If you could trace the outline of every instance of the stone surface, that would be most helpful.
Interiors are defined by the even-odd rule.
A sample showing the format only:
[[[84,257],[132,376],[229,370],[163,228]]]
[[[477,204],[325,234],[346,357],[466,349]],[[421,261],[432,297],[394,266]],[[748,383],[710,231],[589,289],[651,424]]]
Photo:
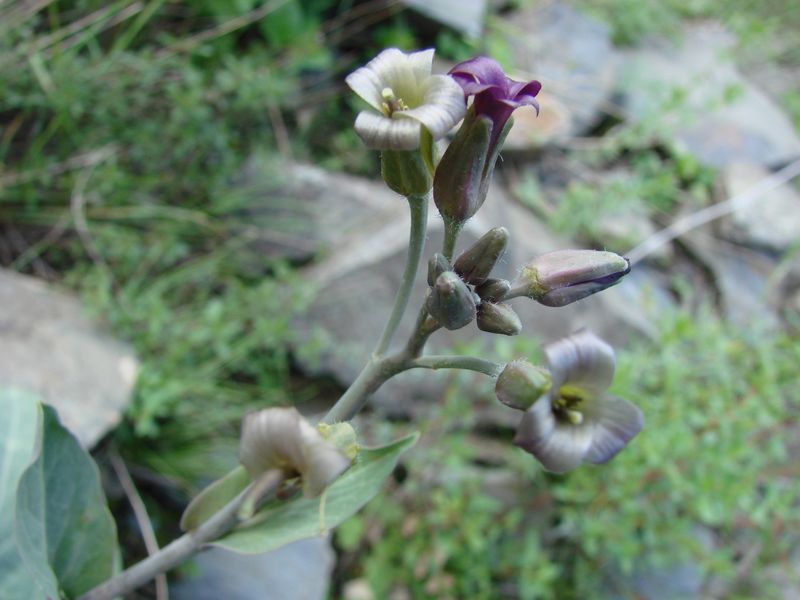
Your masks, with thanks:
[[[515,113],[516,124],[505,147],[508,150],[531,148],[546,142],[584,134],[601,120],[609,106],[617,80],[617,53],[612,44],[608,26],[564,4],[556,3],[537,4],[527,3],[523,8],[503,16],[495,25],[497,32],[507,40],[514,69],[509,75],[519,80],[536,78],[542,82],[543,90],[540,96],[541,115],[537,120],[533,110],[520,110]]]
[[[74,433],[85,448],[90,448],[118,423],[129,401],[138,370],[138,363],[130,349],[108,337],[86,318],[77,299],[55,289],[36,279],[5,270],[0,270],[0,348],[0,386],[23,388],[35,393],[45,402],[56,408],[64,424]]]
[[[408,211],[404,201],[388,191],[380,182],[359,181],[357,185],[371,187],[370,198],[379,206],[374,227],[361,230],[346,243],[332,248],[319,260],[304,270],[304,277],[319,289],[318,296],[305,315],[296,321],[298,335],[297,356],[299,365],[308,375],[332,376],[342,384],[350,384],[361,369],[386,321],[403,270],[408,234]],[[644,269],[625,278],[620,285],[567,307],[559,308],[543,307],[525,298],[511,301],[523,324],[523,335],[534,334],[544,340],[556,339],[584,326],[590,327],[613,343],[622,345],[632,336],[653,334],[653,318],[671,299],[651,270]],[[568,241],[554,235],[528,211],[511,200],[497,180],[484,207],[467,224],[458,244],[457,252],[465,248],[491,227],[502,225],[510,229],[511,243],[505,258],[495,268],[495,275],[513,279],[519,269],[532,257],[543,252],[571,246]],[[436,397],[446,379],[419,370],[401,374],[381,388],[376,397],[382,405],[407,404],[407,399]],[[489,350],[498,338],[478,331],[473,324],[455,332],[439,331],[430,339],[431,352],[443,352],[459,344],[479,340]],[[409,309],[395,339],[403,340],[408,337],[426,289],[425,277],[418,277]],[[432,206],[425,257],[429,257],[441,247],[442,233],[441,220]],[[340,199],[348,198],[347,190],[341,190]]]
[[[170,595],[174,600],[324,600],[327,596],[329,581],[335,558],[327,538],[312,538],[293,543],[271,552],[259,555],[245,555],[213,547],[197,555],[194,559],[195,575],[184,579],[171,586]]]
[[[627,115],[634,120],[656,117],[670,124],[678,140],[705,164],[721,167],[738,160],[747,160],[768,166],[779,165],[800,157],[800,139],[790,120],[770,98],[741,74],[731,59],[731,53],[735,39],[721,26],[713,22],[687,25],[680,43],[651,38],[643,47],[627,50],[620,72],[625,74],[621,79],[622,104]]]
[[[783,252],[800,241],[800,192],[791,184],[785,184],[732,213],[729,217],[721,221],[721,231],[727,238],[752,247],[768,249],[777,252]],[[757,164],[746,162],[736,162],[727,166],[722,173],[723,182],[726,195],[730,198],[743,193],[770,175],[770,171]]]
[[[431,19],[454,29],[471,38],[478,38],[482,34],[487,7],[487,0],[438,0],[434,2],[427,0],[403,0],[403,3],[411,9]]]

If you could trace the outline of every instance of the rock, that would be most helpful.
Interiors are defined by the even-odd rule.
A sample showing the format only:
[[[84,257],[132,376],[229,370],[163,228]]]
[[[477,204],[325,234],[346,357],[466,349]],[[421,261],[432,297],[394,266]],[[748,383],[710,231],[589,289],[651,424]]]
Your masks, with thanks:
[[[302,276],[320,291],[305,315],[296,320],[298,365],[308,374],[314,376],[332,376],[343,385],[348,385],[354,380],[375,344],[388,316],[403,270],[407,245],[409,219],[406,205],[380,183],[359,181],[357,185],[369,187],[371,200],[381,206],[374,211],[374,227],[362,229],[347,242],[330,249],[321,260],[304,269]],[[511,301],[523,324],[523,335],[533,335],[546,340],[566,335],[583,326],[589,326],[613,343],[622,344],[632,336],[653,334],[653,318],[670,299],[658,279],[650,278],[652,271],[644,270],[625,279],[621,285],[570,306],[558,309],[541,306],[527,299]],[[536,254],[571,246],[568,241],[554,235],[528,211],[511,200],[497,180],[485,205],[466,225],[458,244],[457,252],[465,248],[492,227],[503,225],[510,229],[511,241],[507,254],[494,270],[496,276],[514,279],[518,269]],[[418,369],[400,375],[382,387],[375,398],[386,407],[401,404],[408,406],[408,399],[438,397],[446,380]],[[439,331],[430,339],[431,352],[444,352],[455,345],[480,339],[485,348],[491,349],[497,339],[471,325],[455,332]],[[412,300],[395,339],[395,345],[408,338],[427,287],[421,272],[411,296]],[[431,206],[428,238],[424,256],[429,257],[442,246],[442,222]],[[344,187],[337,196],[345,202],[349,195]],[[336,175],[330,185],[342,185],[342,180]],[[350,225],[342,222],[341,227],[352,230]],[[343,215],[349,211],[333,208]]]
[[[403,3],[411,9],[437,22],[452,28],[470,38],[478,38],[482,35],[487,6],[486,0],[438,0],[434,2],[427,0],[403,0]]]
[[[585,134],[603,118],[615,88],[617,75],[617,53],[612,45],[609,27],[565,4],[548,3],[543,6],[536,4],[529,4],[500,18],[496,27],[508,43],[511,63],[515,69],[509,74],[518,80],[537,79],[542,83],[540,118],[536,119],[534,110],[519,110],[515,115],[516,124],[505,147],[507,151],[525,149],[546,141],[556,141],[572,136]]]
[[[721,221],[720,226],[722,234],[729,239],[756,248],[761,248],[781,253],[800,241],[800,192],[791,184],[785,184],[732,213],[729,217]],[[725,192],[728,197],[733,197],[743,193],[771,174],[762,166],[749,162],[734,162],[725,168],[722,175]]]
[[[787,115],[766,95],[739,72],[729,56],[735,40],[721,25],[713,23],[696,23],[686,26],[681,44],[660,39],[651,39],[641,47],[627,51],[621,69],[625,76],[621,81],[622,105],[629,118],[640,121],[649,118],[662,119],[669,113],[677,139],[704,164],[722,167],[739,160],[748,160],[766,166],[781,165],[800,156],[800,138]]]
[[[329,542],[326,538],[317,537],[298,541],[268,553],[257,555],[245,555],[214,547],[198,554],[193,560],[197,575],[182,580],[171,587],[170,596],[175,600],[324,600],[327,596],[330,577],[335,558]]]
[[[367,580],[365,579],[354,579],[345,583],[342,596],[343,600],[375,600],[375,596]]]
[[[683,235],[681,241],[699,263],[702,269],[710,273],[719,296],[719,301],[724,315],[734,324],[747,325],[757,324],[772,329],[778,328],[779,324],[777,317],[769,303],[769,278],[776,264],[768,258],[755,252],[720,243],[703,231],[697,230]]]
[[[76,436],[84,448],[91,448],[109,431],[118,424],[129,401],[138,370],[138,362],[129,348],[111,339],[84,316],[79,301],[72,296],[57,290],[36,279],[6,270],[0,270],[0,343],[0,386],[24,388],[36,394],[45,402],[56,408],[62,421]]]

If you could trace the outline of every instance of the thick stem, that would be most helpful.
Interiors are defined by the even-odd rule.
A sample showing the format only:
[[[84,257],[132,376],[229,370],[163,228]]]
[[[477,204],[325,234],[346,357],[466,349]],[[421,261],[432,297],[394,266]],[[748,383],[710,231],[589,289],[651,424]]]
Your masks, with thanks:
[[[452,355],[432,355],[409,360],[406,368],[448,369],[458,369],[474,371],[482,373],[492,377],[496,377],[502,369],[504,365],[491,361],[476,357]]]
[[[444,237],[442,253],[448,260],[452,261],[456,243],[463,224],[460,222],[448,219],[444,219]]]
[[[408,200],[411,214],[411,224],[408,255],[404,271],[391,313],[380,339],[373,353],[376,356],[380,356],[386,351],[406,309],[416,276],[418,267],[423,251],[427,228],[427,215],[430,193],[422,196],[409,196]]]
[[[380,358],[374,357],[367,363],[353,383],[328,412],[322,420],[323,423],[331,423],[351,420],[363,407],[370,395],[375,391],[387,380],[394,375],[403,370],[395,358]]]
[[[157,575],[167,571],[181,563],[194,554],[206,544],[222,536],[239,523],[237,513],[249,490],[245,490],[221,510],[195,530],[184,535],[147,558],[125,570],[81,596],[77,600],[111,600],[130,592],[151,580]],[[285,477],[281,471],[275,470],[265,476],[270,482],[264,492],[264,496],[275,492]]]

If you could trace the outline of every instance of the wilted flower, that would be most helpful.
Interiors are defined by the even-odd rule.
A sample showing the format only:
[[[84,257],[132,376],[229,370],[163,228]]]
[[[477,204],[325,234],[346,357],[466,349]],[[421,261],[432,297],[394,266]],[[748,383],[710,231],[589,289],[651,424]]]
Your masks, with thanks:
[[[355,127],[358,134],[369,148],[384,150],[414,150],[420,146],[421,126],[425,127],[434,140],[443,137],[464,115],[466,108],[464,96],[460,86],[449,76],[431,74],[434,49],[406,54],[395,48],[385,50],[364,66],[351,73],[345,80],[351,89],[369,104],[377,112],[363,111],[357,116]]]
[[[496,61],[486,57],[477,57],[455,66],[448,74],[463,88],[465,96],[474,96],[474,100],[461,127],[439,163],[434,179],[434,197],[437,207],[444,218],[456,223],[462,223],[473,216],[484,202],[503,140],[508,133],[510,116],[516,108],[528,105],[538,110],[538,104],[535,98],[542,86],[538,81],[518,82],[507,77],[502,68]]]
[[[240,445],[240,462],[254,479],[269,469],[281,469],[289,476],[300,475],[305,495],[309,497],[319,496],[326,487],[351,465],[351,460],[330,443],[293,408],[270,408],[248,414],[243,418]]]
[[[550,252],[536,257],[523,268],[508,297],[525,295],[546,306],[557,307],[566,305],[613,286],[626,274],[630,272],[629,260],[612,252],[602,251],[569,249]]]
[[[545,350],[553,386],[526,411],[518,427],[514,443],[536,457],[546,469],[555,472],[565,472],[575,468],[585,461],[597,464],[606,462],[615,456],[644,426],[643,414],[636,406],[626,400],[607,393],[615,370],[614,349],[589,331],[583,330],[546,346]]]

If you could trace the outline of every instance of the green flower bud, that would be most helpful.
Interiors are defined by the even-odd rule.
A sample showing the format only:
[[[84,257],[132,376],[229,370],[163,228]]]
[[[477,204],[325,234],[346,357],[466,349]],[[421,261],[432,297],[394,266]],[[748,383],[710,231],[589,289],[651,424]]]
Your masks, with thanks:
[[[504,404],[512,408],[524,411],[528,410],[538,399],[550,389],[552,382],[549,372],[543,368],[535,366],[524,360],[517,360],[508,363],[498,378],[495,388],[496,397]]]
[[[461,253],[454,263],[454,270],[468,283],[475,285],[485,281],[497,262],[504,253],[508,243],[509,233],[505,227],[498,227],[490,230],[468,249]]]
[[[429,313],[439,324],[449,330],[455,330],[465,326],[475,319],[476,313],[476,305],[472,291],[454,271],[444,271],[435,281],[427,300],[426,306]]]
[[[480,330],[490,333],[512,336],[520,333],[522,329],[522,325],[520,319],[511,307],[506,304],[497,304],[489,302],[482,302],[478,308],[477,315],[477,325]]]
[[[443,272],[452,270],[452,266],[446,257],[440,253],[436,253],[430,260],[428,264],[427,282],[429,286],[433,286],[436,280]]]
[[[507,280],[490,278],[475,287],[475,291],[482,300],[488,302],[496,302],[502,299],[508,292],[511,288],[511,283]]]
[[[537,257],[524,267],[512,290],[513,295],[525,295],[547,306],[560,307],[601,291],[617,283],[631,269],[628,260],[612,252],[574,249],[550,252]]]

